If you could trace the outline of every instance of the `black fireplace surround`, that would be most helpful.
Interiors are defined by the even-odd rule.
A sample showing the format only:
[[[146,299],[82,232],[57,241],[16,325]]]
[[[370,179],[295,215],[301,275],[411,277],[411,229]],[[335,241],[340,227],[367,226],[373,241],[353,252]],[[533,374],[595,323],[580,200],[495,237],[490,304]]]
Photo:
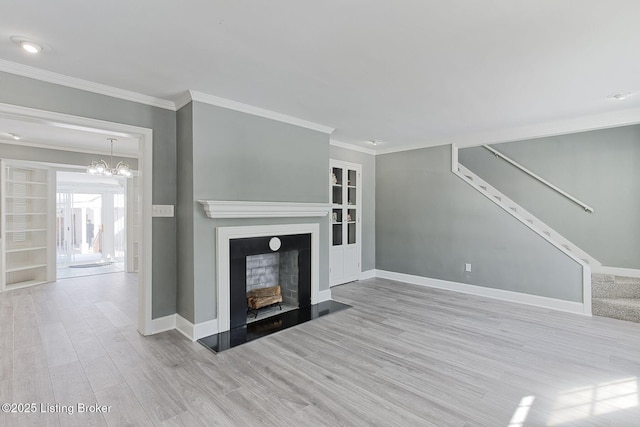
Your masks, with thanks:
[[[351,306],[330,300],[311,305],[311,234],[290,235],[235,239],[230,239],[230,330],[199,339],[198,342],[215,353],[229,349],[326,315],[339,312]],[[278,237],[281,242],[281,246],[277,252],[297,250],[299,271],[298,284],[299,308],[279,314],[247,324],[246,275],[246,256],[275,252],[269,248],[269,241],[274,237]]]
[[[276,252],[284,252],[294,250],[298,250],[298,266],[299,270],[298,283],[299,308],[307,308],[311,306],[311,234],[300,234],[296,235],[288,235],[234,239],[230,239],[230,329],[246,325],[247,315],[246,263],[247,256]],[[269,243],[273,237],[279,238],[282,246],[276,251],[271,250]]]

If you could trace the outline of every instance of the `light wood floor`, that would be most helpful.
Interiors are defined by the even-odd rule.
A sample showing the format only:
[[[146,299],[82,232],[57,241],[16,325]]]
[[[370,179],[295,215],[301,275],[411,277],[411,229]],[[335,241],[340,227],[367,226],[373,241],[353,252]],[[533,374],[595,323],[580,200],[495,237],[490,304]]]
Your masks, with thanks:
[[[0,294],[0,402],[112,405],[107,414],[0,414],[0,426],[92,425],[177,426],[223,425],[238,426],[304,426],[370,425],[393,426],[640,426],[639,388],[640,368],[640,324],[596,317],[590,318],[383,280],[374,279],[333,288],[333,298],[354,307],[216,355],[173,331],[146,338],[135,332],[136,277],[120,273],[89,278],[69,279],[42,286]]]

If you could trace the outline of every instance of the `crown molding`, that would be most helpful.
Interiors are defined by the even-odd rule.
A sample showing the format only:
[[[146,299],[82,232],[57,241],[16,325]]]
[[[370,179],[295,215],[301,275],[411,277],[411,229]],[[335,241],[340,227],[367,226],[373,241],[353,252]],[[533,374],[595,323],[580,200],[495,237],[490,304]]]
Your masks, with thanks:
[[[376,155],[378,151],[371,149],[370,149],[363,147],[358,146],[354,144],[347,143],[333,139],[330,140],[330,145],[349,150],[360,152],[372,155]]]
[[[191,91],[185,91],[178,96],[173,99],[176,111],[179,110],[185,106],[192,101]]]
[[[335,129],[327,126],[272,111],[216,96],[189,90],[191,100],[253,115],[298,126],[327,134],[331,134]],[[180,99],[184,100],[184,96]]]
[[[566,119],[488,132],[470,134],[449,138],[445,140],[437,140],[416,144],[375,150],[377,155],[386,154],[444,145],[455,144],[460,148],[503,143],[583,132],[639,124],[640,120],[640,108],[634,108],[584,116],[576,118]]]
[[[53,72],[30,66],[16,63],[0,59],[0,71],[6,72],[12,74],[73,88],[134,102],[151,106],[175,111],[175,106],[173,101],[154,97],[97,83]]]

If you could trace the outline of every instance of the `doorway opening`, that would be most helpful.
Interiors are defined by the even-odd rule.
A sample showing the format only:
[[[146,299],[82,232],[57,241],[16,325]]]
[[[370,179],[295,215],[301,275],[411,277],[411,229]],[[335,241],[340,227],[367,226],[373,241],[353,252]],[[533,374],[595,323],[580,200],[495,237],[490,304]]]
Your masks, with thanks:
[[[126,202],[127,178],[114,176],[108,177],[91,176],[83,172],[56,171],[56,263],[57,279],[126,271],[127,251],[127,209]]]
[[[150,335],[158,328],[152,320],[152,252],[153,243],[152,222],[153,158],[153,130],[148,128],[20,106],[0,103],[0,121],[8,121],[14,125],[40,132],[45,129],[47,143],[41,147],[80,153],[105,154],[102,148],[105,137],[123,138],[136,145],[123,144],[121,148],[130,147],[134,149],[118,153],[118,155],[137,159],[137,174],[132,177],[131,181],[135,181],[136,194],[128,193],[127,205],[131,212],[126,216],[130,219],[128,233],[129,237],[127,272],[138,272],[137,301],[138,331],[143,335]],[[54,268],[55,262],[55,203],[49,203],[46,214],[51,220],[47,226],[47,264],[51,276],[47,281],[55,280]],[[37,155],[24,160],[35,162],[43,161],[52,166],[52,159],[47,155]],[[65,167],[71,164],[62,157],[55,156],[60,159],[55,165]],[[51,202],[55,201],[55,187],[52,186],[48,198]],[[76,164],[84,169],[87,163],[82,159]],[[2,141],[6,143],[19,144],[15,141]],[[19,145],[29,145],[20,140]]]

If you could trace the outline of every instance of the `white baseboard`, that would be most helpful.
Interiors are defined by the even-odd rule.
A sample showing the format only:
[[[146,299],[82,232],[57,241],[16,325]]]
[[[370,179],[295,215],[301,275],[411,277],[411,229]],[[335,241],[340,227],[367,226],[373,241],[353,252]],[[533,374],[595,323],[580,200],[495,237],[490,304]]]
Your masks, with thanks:
[[[608,274],[621,276],[628,277],[640,278],[640,270],[638,269],[619,268],[615,267],[600,266],[593,268],[593,273]]]
[[[323,290],[319,291],[318,299],[318,303],[331,300],[331,289],[326,289],[328,290]]]
[[[193,339],[194,333],[194,325],[190,322],[178,314],[176,314],[176,329],[186,337],[191,340],[196,341]]]
[[[201,338],[216,334],[219,332],[218,323],[218,319],[214,319],[209,321],[204,322],[194,325],[194,337],[193,341],[197,340]]]
[[[155,319],[152,320],[152,334],[160,333],[165,331],[172,330],[176,328],[176,314],[170,315]]]
[[[412,284],[476,295],[486,297],[556,310],[573,313],[589,315],[591,307],[585,308],[583,303],[572,302],[545,297],[532,295],[509,291],[484,287],[480,286],[442,280],[381,270],[375,270],[376,277],[387,279],[400,281]]]
[[[216,334],[219,332],[217,319],[199,323],[195,325],[176,313],[176,329],[189,339],[195,341],[204,337]]]
[[[363,271],[360,273],[359,280],[364,280],[374,278],[376,277],[376,270],[372,269],[372,270]]]

